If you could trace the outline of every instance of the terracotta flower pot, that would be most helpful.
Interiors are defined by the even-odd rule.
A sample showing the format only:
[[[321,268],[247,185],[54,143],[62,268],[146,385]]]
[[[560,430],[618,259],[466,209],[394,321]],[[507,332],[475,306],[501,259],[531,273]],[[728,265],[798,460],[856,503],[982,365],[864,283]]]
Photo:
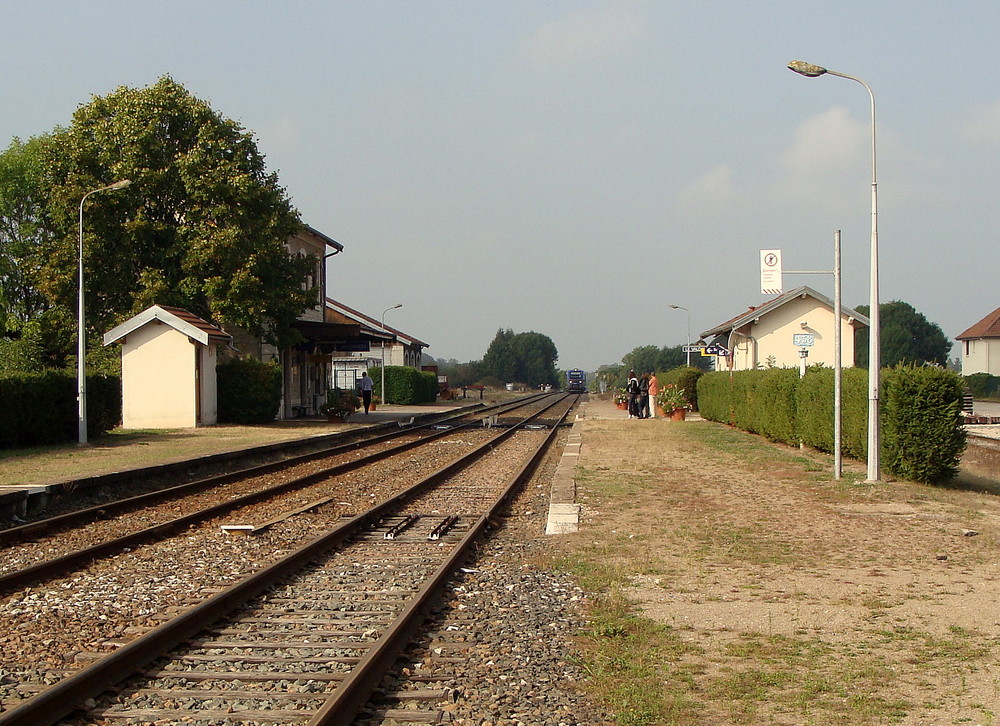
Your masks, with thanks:
[[[345,420],[343,416],[333,415],[328,415],[327,417],[328,423],[345,423]]]
[[[620,402],[616,404],[616,406],[619,410],[627,410],[628,405],[627,402]]]
[[[670,413],[670,421],[684,421],[686,417],[686,410],[683,408],[673,409]]]

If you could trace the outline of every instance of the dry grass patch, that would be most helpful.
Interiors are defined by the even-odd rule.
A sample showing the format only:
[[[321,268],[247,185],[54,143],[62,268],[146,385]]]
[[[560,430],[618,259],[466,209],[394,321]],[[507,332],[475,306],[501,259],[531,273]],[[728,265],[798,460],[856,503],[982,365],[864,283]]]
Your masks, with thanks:
[[[594,691],[615,709],[621,724],[992,724],[1000,697],[1000,619],[993,606],[1000,592],[1000,554],[995,547],[1000,528],[1000,504],[989,495],[901,482],[871,486],[857,482],[864,474],[860,464],[849,464],[849,479],[832,482],[829,457],[779,446],[716,424],[586,420],[578,483],[585,518],[581,532],[558,540],[561,561],[593,595],[593,629],[581,636],[579,656],[592,674]]]

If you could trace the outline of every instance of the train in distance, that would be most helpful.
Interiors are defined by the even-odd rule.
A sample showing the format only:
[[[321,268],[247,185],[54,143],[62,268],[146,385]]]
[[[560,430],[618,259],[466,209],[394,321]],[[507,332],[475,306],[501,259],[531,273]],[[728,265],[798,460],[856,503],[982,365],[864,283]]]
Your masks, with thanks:
[[[586,373],[580,369],[571,369],[567,371],[566,391],[581,393],[586,392],[587,388]]]

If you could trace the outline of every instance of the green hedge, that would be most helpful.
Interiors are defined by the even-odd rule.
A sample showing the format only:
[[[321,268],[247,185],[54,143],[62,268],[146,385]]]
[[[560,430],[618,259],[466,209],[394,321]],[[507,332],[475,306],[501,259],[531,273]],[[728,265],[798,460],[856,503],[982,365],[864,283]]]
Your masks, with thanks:
[[[75,373],[54,370],[37,373],[14,373],[0,377],[0,411],[4,412],[0,419],[0,448],[16,448],[77,441],[79,425],[79,410],[77,402],[77,381]],[[116,426],[121,421],[121,382],[119,377],[100,374],[87,376],[87,440],[99,437]]]
[[[382,387],[381,373],[385,373],[385,403],[390,403],[402,405],[409,405],[434,402],[437,398],[438,390],[437,375],[429,371],[421,371],[415,368],[402,366],[387,366],[383,368],[373,368],[369,370],[369,375],[374,379],[374,390],[377,395],[381,395]]]
[[[880,403],[882,462],[886,471],[900,477],[923,482],[945,481],[955,475],[965,444],[965,433],[961,425],[961,406],[964,381],[956,374],[941,368],[899,366],[882,372]],[[828,452],[833,450],[833,370],[812,366],[802,379],[796,369],[773,369],[707,374],[700,379],[698,388],[700,412],[704,418],[729,424],[766,437],[770,440],[793,445],[800,443]],[[845,455],[859,459],[867,458],[868,381],[866,369],[848,368],[843,371],[842,390],[842,450]]]
[[[216,369],[217,383],[218,421],[222,423],[253,424],[270,423],[277,416],[281,400],[282,376],[280,367],[272,363],[266,363],[248,357],[247,359],[231,359],[219,364]]]
[[[965,381],[973,397],[979,399],[994,398],[1000,395],[1000,377],[983,372],[965,376]]]

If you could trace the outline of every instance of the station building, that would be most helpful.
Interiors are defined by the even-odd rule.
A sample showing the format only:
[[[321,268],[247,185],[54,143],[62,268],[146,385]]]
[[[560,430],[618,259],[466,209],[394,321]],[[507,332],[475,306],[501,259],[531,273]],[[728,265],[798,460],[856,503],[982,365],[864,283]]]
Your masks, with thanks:
[[[724,348],[727,354],[715,357],[715,370],[749,370],[765,367],[799,367],[802,359],[800,351],[807,350],[807,365],[819,364],[831,367],[835,364],[834,332],[838,319],[841,327],[841,365],[846,368],[854,365],[854,334],[856,329],[869,325],[868,319],[851,308],[842,306],[839,316],[835,315],[833,301],[807,286],[801,286],[746,311],[701,333],[702,339]]]

